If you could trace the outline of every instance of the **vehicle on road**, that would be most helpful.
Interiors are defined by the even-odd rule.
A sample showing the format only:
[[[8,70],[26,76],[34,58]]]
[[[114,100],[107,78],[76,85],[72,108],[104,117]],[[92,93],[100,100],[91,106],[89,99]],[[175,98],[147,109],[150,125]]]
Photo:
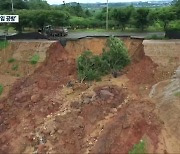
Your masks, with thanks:
[[[67,28],[63,27],[54,27],[50,25],[46,26],[42,29],[44,30],[40,30],[38,31],[49,37],[51,36],[55,37],[66,36],[68,35],[68,31]]]

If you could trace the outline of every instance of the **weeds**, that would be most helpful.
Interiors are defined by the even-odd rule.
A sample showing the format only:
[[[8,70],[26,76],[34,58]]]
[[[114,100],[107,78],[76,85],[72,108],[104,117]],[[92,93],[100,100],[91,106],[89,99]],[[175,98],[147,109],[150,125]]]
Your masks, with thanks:
[[[132,150],[128,152],[130,153],[128,154],[145,154],[145,143],[142,139],[139,143],[134,145]]]
[[[9,60],[8,58],[8,63],[12,63],[16,61],[14,58],[10,58]]]
[[[4,49],[4,48],[8,47],[9,43],[8,41],[0,41],[0,50]]]
[[[0,96],[3,92],[3,88],[4,89],[2,84],[0,84]]]
[[[38,60],[39,62],[40,56],[38,54],[34,54],[31,59],[30,62],[32,64],[37,64]]]
[[[17,71],[19,66],[17,65],[19,64],[15,64],[12,66],[12,70]]]
[[[96,81],[101,79],[101,76],[105,75],[111,72],[119,71],[123,68],[130,63],[130,58],[129,58],[127,50],[124,45],[122,41],[117,38],[113,37],[110,37],[107,44],[108,50],[104,50],[101,56],[93,55],[92,51],[86,51],[81,54],[77,61],[78,70],[78,74],[79,78],[81,81],[86,80],[96,80]]]
[[[180,97],[180,91],[179,91],[174,94],[176,97]]]

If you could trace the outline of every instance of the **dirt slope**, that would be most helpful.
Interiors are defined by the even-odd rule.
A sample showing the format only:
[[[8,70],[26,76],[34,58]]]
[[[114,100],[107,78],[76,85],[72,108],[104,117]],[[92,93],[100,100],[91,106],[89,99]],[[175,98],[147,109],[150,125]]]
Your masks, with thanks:
[[[81,53],[87,50],[89,50],[93,52],[93,53],[98,55],[102,53],[103,49],[105,49],[107,44],[107,38],[83,38],[85,39],[81,39],[72,41],[68,41],[65,47],[65,50],[69,53],[70,53],[73,58],[77,58]],[[142,42],[144,41],[141,39],[133,39],[126,37],[128,38],[121,38],[119,39],[123,40],[128,50],[130,55],[133,59],[133,60],[137,60],[141,59],[144,53],[140,51],[144,50],[143,49]]]
[[[157,69],[156,78],[157,81],[162,80],[160,81],[165,80],[171,78],[171,77],[176,69],[180,64],[180,41],[178,40],[146,40],[142,42],[144,46],[145,55],[151,58],[153,62],[157,64],[158,65]]]
[[[157,66],[149,57],[145,56],[142,44],[142,40],[132,40],[126,39],[125,41],[133,60],[130,66],[128,66],[118,78],[114,78],[110,75],[106,76],[100,82],[82,83],[78,83],[76,75],[76,66],[75,59],[81,52],[74,47],[71,52],[66,50],[57,42],[51,45],[47,52],[46,60],[32,74],[17,81],[11,90],[8,97],[0,100],[0,153],[64,153],[128,153],[131,148],[142,139],[146,142],[146,150],[151,153],[168,151],[165,144],[162,139],[163,137],[162,132],[165,126],[156,111],[156,105],[148,96],[155,79]],[[90,41],[84,40],[89,43],[88,48],[93,47]],[[95,41],[96,44],[97,48],[99,42]],[[98,54],[100,51],[92,51]]]
[[[2,50],[0,50],[0,83],[3,84],[4,88],[4,92],[3,93],[0,97],[1,98],[8,95],[9,91],[11,88],[14,82],[18,80],[19,78],[30,75],[40,66],[41,66],[42,62],[44,62],[46,58],[46,52],[51,45],[55,41],[24,41],[20,40],[22,41],[10,41],[8,47]],[[40,59],[39,59],[37,64],[33,65],[31,63],[31,58],[36,54],[38,54]]]
[[[163,121],[165,125],[165,127],[162,133],[162,140],[164,140],[166,148],[168,153],[179,153],[180,151],[180,142],[179,144],[180,136],[180,110],[180,65],[176,71],[176,73],[172,79],[167,79],[169,80],[162,81],[153,86],[153,88],[150,94],[150,97],[153,98],[156,103],[157,110],[160,117]]]

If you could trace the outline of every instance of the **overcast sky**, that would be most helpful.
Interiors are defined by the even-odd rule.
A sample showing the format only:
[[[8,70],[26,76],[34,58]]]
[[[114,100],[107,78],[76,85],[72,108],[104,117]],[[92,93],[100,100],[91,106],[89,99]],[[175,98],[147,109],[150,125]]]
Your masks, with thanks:
[[[87,3],[92,3],[99,2],[104,3],[108,1],[106,0],[64,0],[66,3],[71,2]],[[63,0],[48,0],[46,1],[50,4],[62,4],[63,2]],[[131,1],[129,2],[134,1],[149,1],[147,0],[109,0],[109,2],[126,2]],[[154,0],[150,0],[152,1]]]

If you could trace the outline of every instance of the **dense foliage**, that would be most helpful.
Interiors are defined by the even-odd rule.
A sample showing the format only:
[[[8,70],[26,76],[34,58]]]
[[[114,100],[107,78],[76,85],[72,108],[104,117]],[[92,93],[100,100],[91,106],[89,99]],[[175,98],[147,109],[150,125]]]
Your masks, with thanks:
[[[127,65],[129,64],[130,60],[130,58],[129,58],[127,49],[124,44],[121,40],[115,37],[110,37],[107,42],[107,46],[108,48],[103,52],[102,56],[102,60],[106,61],[108,64],[111,70],[117,71],[122,69],[123,68]]]
[[[79,57],[77,61],[78,71],[78,75],[80,80],[100,80],[102,76],[111,72],[118,71],[119,71],[127,65],[129,64],[130,60],[127,50],[124,45],[122,41],[120,39],[113,37],[112,37],[108,39],[107,45],[107,49],[103,51],[102,55],[99,56],[95,55],[90,51],[86,51]]]
[[[20,32],[25,28],[32,28],[36,30],[43,27],[44,25],[48,25],[50,24],[54,26],[65,26],[71,29],[99,28],[105,28],[106,24],[106,7],[99,9],[84,9],[81,4],[77,3],[65,3],[61,5],[52,6],[48,4],[45,0],[13,0],[14,4],[14,13],[20,15],[20,24],[13,24],[16,30]],[[179,23],[180,17],[180,0],[174,0],[171,6],[168,6],[160,8],[135,8],[133,5],[116,8],[110,7],[109,10],[109,29],[121,29],[122,31],[127,30],[135,30],[135,31],[139,30],[143,31],[148,29],[157,31],[161,30],[165,30],[172,27],[176,27],[177,23]],[[12,14],[11,9],[11,0],[0,0],[0,10],[1,14]]]

